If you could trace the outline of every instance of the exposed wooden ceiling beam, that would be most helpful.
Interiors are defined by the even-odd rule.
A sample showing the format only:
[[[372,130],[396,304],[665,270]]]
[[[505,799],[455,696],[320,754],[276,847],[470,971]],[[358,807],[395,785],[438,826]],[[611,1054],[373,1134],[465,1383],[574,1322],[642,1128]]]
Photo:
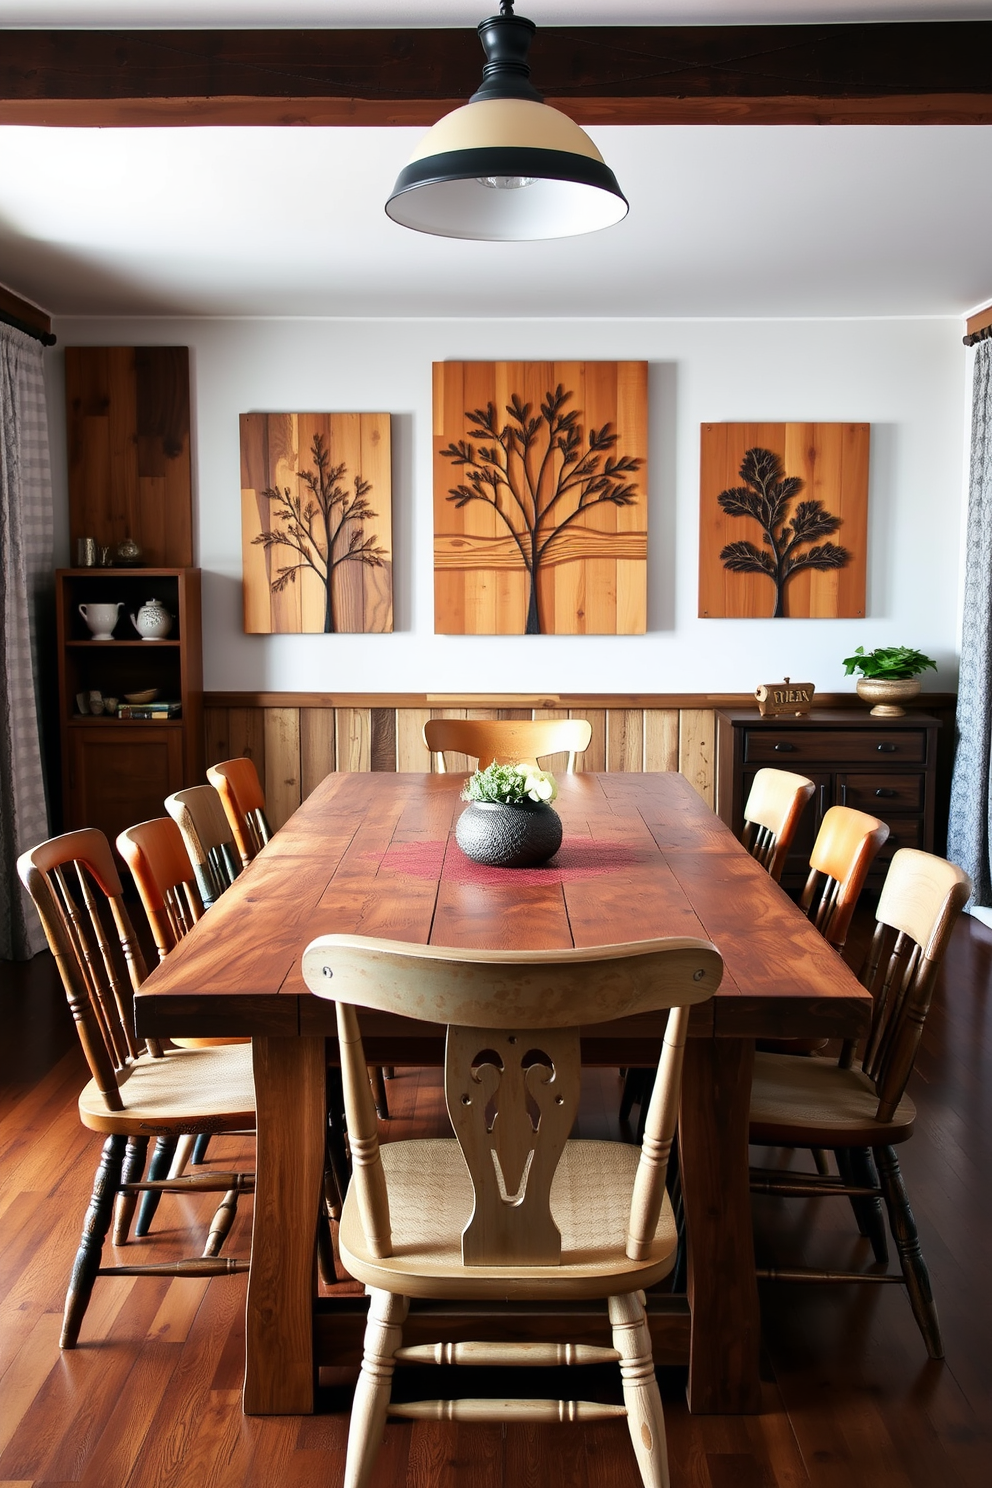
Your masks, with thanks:
[[[0,123],[91,126],[160,125],[427,125],[468,98],[481,74],[482,51],[472,29],[422,30],[0,31]],[[584,124],[992,123],[992,21],[780,26],[539,28],[531,53],[534,80],[547,99]]]

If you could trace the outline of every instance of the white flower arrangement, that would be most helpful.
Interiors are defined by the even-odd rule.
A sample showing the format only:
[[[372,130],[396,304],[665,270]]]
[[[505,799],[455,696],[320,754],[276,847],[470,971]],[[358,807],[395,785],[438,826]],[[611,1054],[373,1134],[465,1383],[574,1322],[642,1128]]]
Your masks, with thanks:
[[[557,797],[557,785],[553,775],[525,762],[515,765],[505,765],[494,762],[484,770],[478,770],[470,777],[462,791],[462,798],[468,801],[528,806],[532,804],[549,806]]]

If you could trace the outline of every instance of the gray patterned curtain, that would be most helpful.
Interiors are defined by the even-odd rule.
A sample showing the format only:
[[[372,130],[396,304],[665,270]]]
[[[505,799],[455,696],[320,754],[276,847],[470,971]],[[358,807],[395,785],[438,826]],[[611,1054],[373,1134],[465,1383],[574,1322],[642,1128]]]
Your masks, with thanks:
[[[53,557],[53,520],[42,346],[36,339],[0,324],[0,959],[29,959],[46,945],[42,929],[16,874],[17,854],[49,836],[35,680],[38,674],[35,614],[38,597],[51,583]]]
[[[992,340],[978,344],[975,357],[970,484],[964,600],[964,620],[957,718],[958,742],[952,785],[947,855],[969,873],[974,885],[974,904],[992,906],[992,868],[989,849],[992,842]]]

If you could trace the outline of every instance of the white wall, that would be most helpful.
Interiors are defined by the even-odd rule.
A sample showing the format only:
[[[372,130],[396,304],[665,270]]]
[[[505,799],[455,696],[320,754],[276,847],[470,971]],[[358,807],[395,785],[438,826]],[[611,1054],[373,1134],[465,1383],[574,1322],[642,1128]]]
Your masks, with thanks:
[[[209,690],[479,692],[735,692],[788,675],[827,691],[850,690],[839,661],[857,645],[908,644],[934,655],[941,669],[923,684],[943,691],[956,685],[960,536],[962,519],[967,356],[961,344],[961,321],[949,318],[896,321],[469,321],[61,320],[54,326],[61,344],[188,344],[192,352],[196,560],[203,569],[205,685]],[[432,634],[431,362],[446,359],[646,359],[650,364],[649,530],[649,632],[643,637],[446,637]],[[395,631],[392,635],[259,637],[242,634],[240,583],[239,413],[282,409],[387,410],[393,414]],[[700,620],[697,616],[699,423],[744,420],[868,421],[872,425],[867,619],[861,620]],[[60,413],[53,416],[54,467],[64,486],[64,428]],[[60,367],[53,357],[52,407],[61,411]],[[485,290],[512,305],[512,282]]]

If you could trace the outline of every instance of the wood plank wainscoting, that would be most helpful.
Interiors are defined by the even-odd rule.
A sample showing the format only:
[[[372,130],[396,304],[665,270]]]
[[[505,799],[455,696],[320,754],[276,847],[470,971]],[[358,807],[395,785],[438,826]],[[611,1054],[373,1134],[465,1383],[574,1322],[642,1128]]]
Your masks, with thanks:
[[[247,754],[255,764],[264,787],[271,826],[279,828],[329,771],[425,771],[431,762],[422,740],[423,724],[433,717],[529,719],[577,716],[587,718],[593,726],[592,741],[578,768],[599,771],[680,771],[712,807],[716,804],[715,709],[754,706],[751,694],[649,694],[623,695],[547,694],[481,695],[276,693],[209,692],[204,698],[207,763]],[[935,848],[943,852],[954,736],[954,694],[923,694],[914,708],[939,717]],[[816,695],[815,707],[850,708],[861,718],[867,718],[867,706],[853,693]],[[448,755],[449,770],[471,768],[466,757]],[[564,769],[564,756],[552,758],[550,769]]]

